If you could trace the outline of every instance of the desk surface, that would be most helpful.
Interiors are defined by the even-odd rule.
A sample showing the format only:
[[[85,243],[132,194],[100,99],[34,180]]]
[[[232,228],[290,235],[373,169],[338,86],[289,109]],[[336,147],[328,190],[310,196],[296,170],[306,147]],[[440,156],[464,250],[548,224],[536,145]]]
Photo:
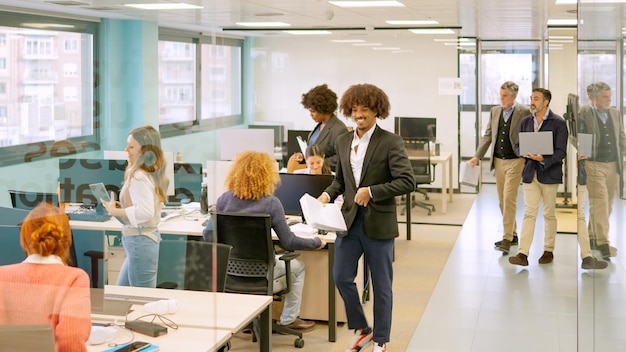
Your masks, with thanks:
[[[215,328],[236,331],[243,329],[251,319],[261,314],[272,302],[272,296],[236,294],[230,293],[162,289],[118,286],[109,285],[105,287],[105,294],[111,293],[132,296],[143,296],[167,299],[178,299],[178,312],[166,316],[180,326],[200,328]],[[141,307],[134,305],[135,310],[127,315],[129,320],[135,319],[147,313]]]
[[[192,352],[208,352],[215,351],[226,343],[231,338],[232,334],[230,330],[218,329],[205,329],[197,328],[181,327],[177,330],[169,329],[167,334],[159,337],[151,337],[141,334],[134,334],[135,341],[144,341],[159,346],[161,352],[182,350]],[[127,330],[119,327],[117,337],[113,340],[108,343],[126,344],[133,335]],[[91,352],[104,351],[111,348],[107,343],[98,345],[87,345],[87,351]],[[93,322],[99,322],[96,318]]]

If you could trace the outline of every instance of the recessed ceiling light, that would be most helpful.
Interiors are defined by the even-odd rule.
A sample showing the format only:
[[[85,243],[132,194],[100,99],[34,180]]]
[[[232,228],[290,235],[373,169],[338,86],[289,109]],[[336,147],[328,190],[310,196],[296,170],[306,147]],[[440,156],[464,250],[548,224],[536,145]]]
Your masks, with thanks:
[[[446,28],[443,28],[439,29],[409,29],[412,33],[419,34],[455,34],[455,33],[452,29]]]
[[[328,35],[332,34],[332,32],[325,30],[285,30],[282,32],[294,35]]]
[[[379,46],[383,44],[380,43],[356,43],[351,45],[355,46]]]
[[[198,6],[189,4],[181,3],[158,3],[134,4],[124,4],[124,6],[129,7],[147,10],[179,10],[198,9],[202,9],[204,6]]]
[[[281,22],[236,22],[236,24],[240,26],[251,27],[290,27],[291,25],[287,23]]]
[[[439,22],[435,20],[389,20],[384,22],[393,25],[435,25],[439,24]]]
[[[552,25],[571,26],[576,26],[578,23],[577,19],[550,19],[546,22],[548,26]]]
[[[374,47],[371,49],[376,50],[394,51],[399,50],[401,49],[398,47]]]
[[[331,42],[338,43],[364,43],[365,41],[366,40],[358,39],[342,39],[344,40],[338,39],[334,39],[336,40],[331,40]]]
[[[42,29],[63,28],[74,28],[74,25],[61,24],[55,23],[21,23],[22,26],[32,28]]]
[[[405,7],[405,5],[398,1],[390,0],[392,1],[329,1],[330,4],[340,7],[348,8],[367,7]]]
[[[285,14],[281,13],[274,13],[268,12],[270,13],[259,13],[255,14],[255,16],[264,17],[281,16]]]
[[[467,38],[459,38],[455,39],[451,38],[434,38],[433,40],[437,42],[466,42],[470,40]]]
[[[549,40],[558,39],[572,39],[573,41],[574,37],[572,36],[549,36],[548,38]]]
[[[557,0],[555,4],[558,5],[575,4],[577,4],[577,0]]]

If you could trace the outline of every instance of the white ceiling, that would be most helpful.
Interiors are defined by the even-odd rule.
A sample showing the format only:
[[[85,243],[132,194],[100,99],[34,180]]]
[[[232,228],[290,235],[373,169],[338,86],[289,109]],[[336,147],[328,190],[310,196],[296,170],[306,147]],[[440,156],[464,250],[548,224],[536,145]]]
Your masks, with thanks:
[[[29,12],[38,11],[60,13],[64,15],[126,19],[140,19],[156,21],[163,27],[186,29],[202,32],[220,32],[224,30],[230,33],[261,36],[270,35],[285,35],[278,31],[259,30],[243,32],[231,30],[241,28],[234,22],[247,21],[279,21],[291,24],[291,29],[329,28],[338,37],[349,35],[356,31],[365,32],[369,30],[396,27],[388,24],[384,20],[438,20],[439,26],[459,28],[457,35],[491,40],[514,39],[540,39],[546,36],[546,23],[549,18],[576,19],[576,5],[555,5],[555,0],[399,0],[406,6],[401,8],[348,9],[336,7],[323,0],[179,0],[191,4],[205,6],[200,10],[162,10],[156,11],[138,10],[121,6],[125,3],[170,3],[176,1],[160,0],[51,0],[0,0],[0,9],[10,7],[25,9]],[[63,6],[56,3],[71,3]]]

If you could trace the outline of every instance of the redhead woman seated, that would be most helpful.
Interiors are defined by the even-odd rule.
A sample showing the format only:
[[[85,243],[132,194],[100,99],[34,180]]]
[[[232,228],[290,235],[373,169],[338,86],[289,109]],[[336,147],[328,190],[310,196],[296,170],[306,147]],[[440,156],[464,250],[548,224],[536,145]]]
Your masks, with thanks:
[[[72,241],[68,218],[62,210],[47,203],[41,203],[28,214],[21,227],[20,238],[21,245],[28,256],[22,263],[0,266],[0,325],[51,325],[54,331],[56,351],[61,352],[87,351],[86,344],[91,330],[89,277],[83,270],[65,265],[69,257],[69,251]]]

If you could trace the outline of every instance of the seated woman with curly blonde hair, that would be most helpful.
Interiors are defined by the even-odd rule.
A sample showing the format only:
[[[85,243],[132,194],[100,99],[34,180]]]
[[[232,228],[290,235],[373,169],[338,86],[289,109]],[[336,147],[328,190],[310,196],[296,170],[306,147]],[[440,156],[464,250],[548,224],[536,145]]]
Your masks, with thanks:
[[[274,194],[277,185],[280,181],[274,160],[266,153],[251,151],[245,151],[236,155],[232,166],[227,175],[225,183],[228,190],[216,200],[215,210],[219,212],[264,213],[270,214],[272,228],[278,236],[281,247],[287,250],[320,249],[324,247],[326,242],[319,238],[304,238],[298,237],[292,232],[287,224],[283,206],[278,198]],[[291,272],[293,279],[290,291],[285,296],[284,307],[280,319],[280,324],[303,332],[310,331],[314,326],[314,322],[301,320],[298,316],[300,311],[305,274],[304,264],[295,258],[291,263]],[[274,277],[285,276],[285,263],[281,260],[276,260],[274,271]],[[205,241],[211,241],[213,236],[213,225],[210,219],[203,233]]]

